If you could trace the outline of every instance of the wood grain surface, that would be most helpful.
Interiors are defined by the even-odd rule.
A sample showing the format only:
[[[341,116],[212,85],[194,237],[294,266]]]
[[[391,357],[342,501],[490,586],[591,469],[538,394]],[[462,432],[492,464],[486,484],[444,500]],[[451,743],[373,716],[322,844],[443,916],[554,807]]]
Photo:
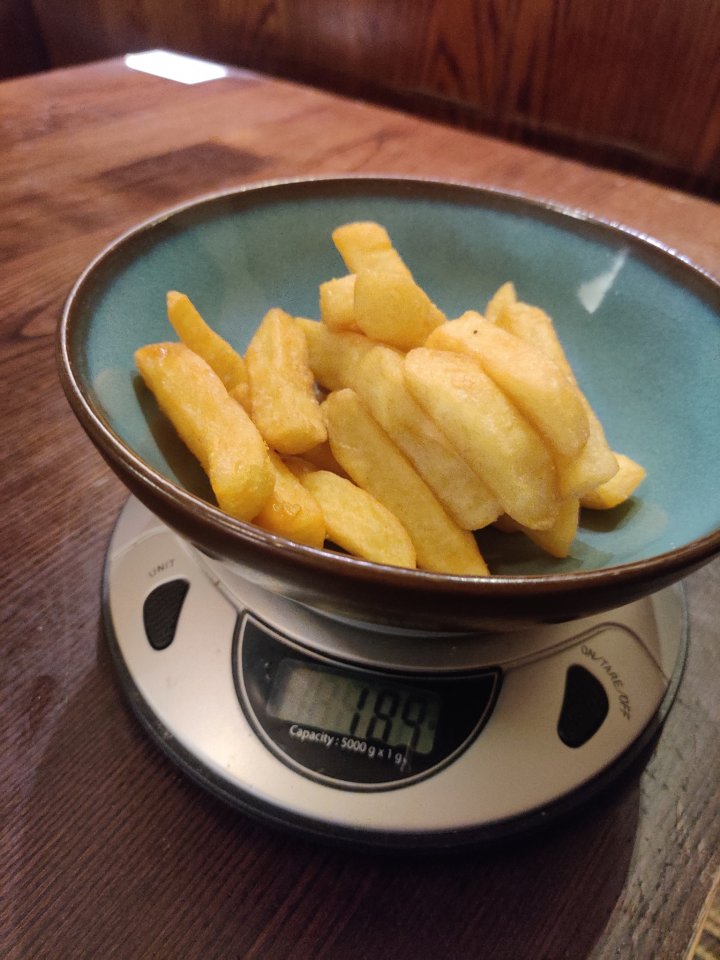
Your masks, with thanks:
[[[712,563],[686,580],[692,639],[687,669],[671,716],[645,758],[600,798],[549,830],[522,840],[447,856],[382,856],[324,847],[244,818],[190,783],[148,740],[121,697],[100,627],[100,584],[105,547],[126,492],[91,446],[62,397],[55,369],[54,338],[62,304],[77,275],[104,244],[135,223],[194,195],[268,178],[361,172],[444,177],[510,189],[578,207],[657,237],[710,272],[720,275],[720,210],[707,201],[538,152],[241,71],[221,80],[191,87],[140,74],[113,61],[0,83],[0,308],[2,533],[0,671],[0,955],[15,960],[236,960],[353,960],[451,957],[455,960],[678,960],[688,953],[720,858],[718,645],[720,562]]]
[[[34,0],[33,8],[52,64],[63,65],[162,45],[313,84],[521,142],[533,144],[717,196],[720,191],[720,6],[710,0],[635,0],[583,0],[452,0],[349,0],[337,5],[321,0],[207,0],[202,4],[177,4],[170,0]]]

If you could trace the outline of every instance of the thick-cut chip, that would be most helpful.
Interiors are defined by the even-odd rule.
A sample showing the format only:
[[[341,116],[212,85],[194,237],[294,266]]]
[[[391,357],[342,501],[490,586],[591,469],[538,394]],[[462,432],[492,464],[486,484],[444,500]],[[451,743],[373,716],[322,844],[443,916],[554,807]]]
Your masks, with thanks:
[[[358,330],[354,311],[355,277],[354,273],[341,277],[332,279],[320,284],[319,289],[320,320],[332,330]]]
[[[556,463],[562,495],[582,497],[613,477],[619,468],[617,458],[609,446],[601,423],[583,394],[589,426],[589,437],[582,449],[575,456],[556,455]]]
[[[565,370],[566,374],[574,378],[574,374],[558,336],[551,317],[539,307],[506,297],[499,302],[495,315],[494,322],[504,329],[539,349]]]
[[[275,474],[275,485],[272,493],[260,512],[253,518],[253,522],[264,529],[305,545],[319,548],[323,546],[326,534],[324,516],[320,505],[307,488],[283,462],[277,454],[271,451],[269,455]]]
[[[356,273],[363,269],[369,269],[402,274],[410,277],[410,272],[400,255],[394,247],[386,229],[378,223],[370,221],[360,221],[345,224],[335,229],[332,234],[333,241],[350,273]]]
[[[135,352],[136,367],[186,445],[200,462],[208,476],[220,508],[232,516],[244,520],[253,520],[273,492],[275,476],[265,443],[242,406],[230,397],[220,378],[205,361],[182,343],[158,343],[142,347]]]
[[[275,308],[268,311],[245,352],[251,391],[251,415],[258,429],[271,448],[284,455],[303,453],[326,439],[327,434],[314,389],[313,376],[309,365],[307,340],[301,326],[284,311]]]
[[[556,363],[532,345],[484,319],[479,313],[468,311],[459,318],[436,328],[425,343],[428,348],[453,350],[474,356],[489,376],[557,451],[568,456],[576,454],[588,439],[589,431],[587,414],[578,387]]]
[[[579,500],[575,497],[568,497],[562,503],[556,520],[552,527],[545,531],[528,529],[524,529],[524,533],[547,553],[557,558],[567,557],[577,534],[579,517]]]
[[[562,496],[582,496],[608,480],[617,472],[618,463],[607,441],[602,425],[582,390],[581,395],[588,421],[589,436],[582,450],[576,455],[569,457],[559,454],[556,460]],[[496,321],[499,326],[536,347],[561,367],[569,378],[577,383],[574,372],[567,358],[550,316],[540,308],[517,301],[505,303],[499,313]]]
[[[371,220],[344,224],[333,232],[333,240],[350,272],[357,275],[354,287],[354,317],[358,327],[371,338],[405,350],[421,345],[433,328],[444,321],[445,317],[413,279],[411,272],[393,245],[385,228]]]
[[[337,474],[339,476],[346,476],[345,472],[334,457],[330,445],[327,440],[302,454],[304,460],[311,464],[314,469],[323,470]]]
[[[363,356],[377,344],[363,334],[349,331],[333,331],[320,322],[298,317],[297,321],[307,340],[309,366],[318,384],[327,391],[339,390],[350,385],[352,375]]]
[[[300,474],[301,482],[320,505],[324,516],[328,539],[355,556],[377,563],[414,568],[416,564],[416,552],[409,535],[395,515],[370,494],[348,479],[324,470],[309,470]]]
[[[549,529],[556,520],[561,505],[556,471],[553,460],[543,440],[472,357],[452,352],[419,348],[408,353],[405,359],[405,375],[411,391],[465,461],[477,472],[498,498],[505,512],[518,522],[534,529]]]
[[[422,345],[433,330],[447,319],[409,275],[375,270],[363,269],[357,272],[354,291],[354,316],[358,327],[369,337],[403,350]]]
[[[365,355],[352,376],[351,384],[373,417],[412,463],[458,525],[467,530],[480,529],[496,519],[501,509],[498,499],[481,479],[459,455],[436,424],[418,403],[410,392],[405,380],[403,355],[390,347],[376,346]]]
[[[298,481],[302,481],[307,474],[315,472],[324,468],[316,466],[312,461],[308,459],[306,455],[301,456],[291,456],[283,458],[283,462],[287,469],[291,471]]]
[[[567,557],[577,534],[579,515],[579,502],[577,498],[568,498],[562,502],[556,521],[548,530],[534,530],[517,523],[507,516],[503,516],[496,525],[501,529],[507,532],[518,532],[524,534],[543,550],[552,556],[560,559]]]
[[[471,576],[486,576],[489,572],[472,534],[460,528],[448,515],[438,500],[410,463],[371,416],[353,390],[343,389],[329,395],[323,405],[331,447],[337,460],[356,484],[373,496],[395,515],[410,536],[416,551],[418,566],[428,571]]]
[[[185,294],[170,290],[166,296],[168,319],[183,343],[206,361],[220,378],[230,394],[249,411],[249,382],[245,361],[241,355],[206,323],[191,301]]]
[[[486,308],[485,315],[486,319],[490,322],[495,323],[503,309],[507,304],[516,302],[517,298],[515,288],[513,282],[506,282],[498,289],[488,303]]]
[[[625,455],[615,452],[619,467],[618,471],[611,479],[581,498],[581,505],[586,508],[601,510],[611,509],[626,501],[634,492],[646,476],[646,471],[642,466]]]

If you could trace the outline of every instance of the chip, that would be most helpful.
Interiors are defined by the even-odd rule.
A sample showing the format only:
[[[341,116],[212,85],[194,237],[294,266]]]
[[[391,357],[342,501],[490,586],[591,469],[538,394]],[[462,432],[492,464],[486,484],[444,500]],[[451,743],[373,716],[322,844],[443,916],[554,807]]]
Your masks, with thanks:
[[[535,529],[549,529],[556,520],[561,502],[556,468],[545,443],[473,357],[449,351],[419,348],[408,353],[405,359],[405,373],[409,387],[420,404],[443,432],[458,453],[481,477],[498,499],[504,512],[523,525]]]
[[[307,340],[301,327],[291,316],[276,307],[267,312],[247,348],[246,360],[250,384],[250,401],[252,418],[268,445],[281,454],[301,454],[326,439],[326,430],[315,393],[313,376],[309,365]]]
[[[439,501],[411,464],[367,411],[354,391],[348,388],[330,394],[322,405],[328,427],[328,437],[335,457],[354,482],[373,496],[396,516],[409,535],[416,551],[417,563],[420,568],[439,573],[485,576],[489,571],[472,534],[461,529],[449,516]]]
[[[274,489],[275,475],[266,446],[257,429],[241,405],[231,398],[219,377],[205,361],[182,343],[156,343],[139,348],[135,354],[136,366],[146,384],[186,445],[200,462],[206,472],[220,508],[230,515],[242,520],[252,520],[264,506]]]

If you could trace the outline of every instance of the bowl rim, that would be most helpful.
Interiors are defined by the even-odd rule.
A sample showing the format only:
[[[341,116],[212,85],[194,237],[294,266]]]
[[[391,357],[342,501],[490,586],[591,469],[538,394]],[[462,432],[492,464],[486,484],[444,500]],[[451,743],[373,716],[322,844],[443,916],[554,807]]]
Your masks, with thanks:
[[[270,192],[312,187],[339,188],[343,186],[452,192],[495,201],[521,204],[540,215],[553,215],[563,222],[574,220],[632,245],[634,251],[645,250],[662,259],[720,297],[720,279],[662,241],[643,232],[576,207],[473,181],[397,174],[328,174],[251,181],[221,190],[205,193],[164,209],[118,234],[87,263],[66,297],[54,340],[59,378],[69,404],[91,440],[111,463],[121,467],[123,479],[129,476],[194,525],[206,526],[209,534],[238,541],[282,561],[300,560],[308,570],[362,581],[366,585],[380,584],[402,590],[408,589],[503,600],[529,595],[582,591],[621,581],[627,583],[675,575],[704,564],[720,551],[720,528],[659,554],[606,567],[575,571],[464,576],[379,564],[334,551],[302,545],[232,517],[157,471],[119,436],[94,405],[72,355],[74,320],[81,298],[97,269],[133,240],[182,215],[214,203]]]

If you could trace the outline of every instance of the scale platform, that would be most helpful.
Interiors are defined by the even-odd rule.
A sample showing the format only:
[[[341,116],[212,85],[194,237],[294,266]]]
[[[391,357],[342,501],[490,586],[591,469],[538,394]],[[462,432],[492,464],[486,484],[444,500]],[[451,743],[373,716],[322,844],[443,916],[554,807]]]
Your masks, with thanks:
[[[239,810],[314,837],[376,848],[441,849],[508,836],[548,822],[597,793],[638,757],[661,726],[674,699],[686,657],[687,631],[683,590],[675,586],[614,611],[586,619],[503,635],[425,634],[339,621],[254,585],[227,566],[196,551],[131,497],[121,512],[106,557],[103,606],[106,632],[119,680],[135,712],[153,739],[192,779]]]

